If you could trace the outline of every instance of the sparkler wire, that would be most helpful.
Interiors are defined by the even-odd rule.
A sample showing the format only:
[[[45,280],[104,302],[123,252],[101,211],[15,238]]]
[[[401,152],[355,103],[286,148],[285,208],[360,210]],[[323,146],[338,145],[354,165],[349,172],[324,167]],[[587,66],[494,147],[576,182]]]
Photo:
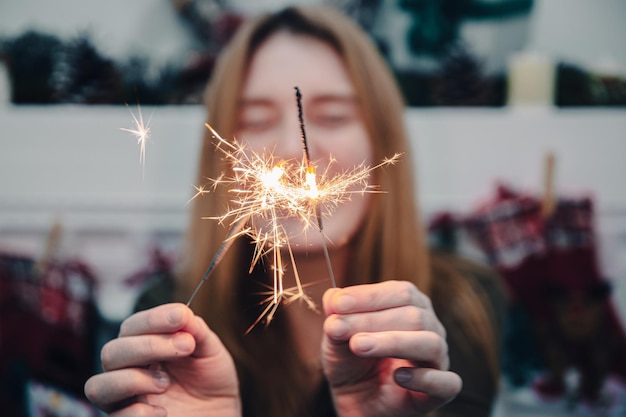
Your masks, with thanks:
[[[226,237],[214,255],[209,266],[202,277],[186,304],[189,307],[191,303],[200,289],[214,269],[221,261],[235,240],[236,236],[243,228],[248,219],[248,216],[244,216],[236,221],[229,230]]]
[[[328,249],[326,242],[326,236],[323,230],[322,219],[320,211],[318,205],[316,208],[316,214],[319,230],[322,236],[322,241],[325,258],[330,279],[332,287],[336,289],[336,282],[329,254]]]
[[[304,156],[308,168],[312,166],[310,156],[303,117],[302,96],[299,87],[295,87],[299,121],[300,125]],[[336,289],[336,283],[334,274],[326,241],[327,239],[323,229],[322,216],[320,210],[319,205],[316,205],[315,210],[319,231],[322,237],[322,245],[332,287]]]

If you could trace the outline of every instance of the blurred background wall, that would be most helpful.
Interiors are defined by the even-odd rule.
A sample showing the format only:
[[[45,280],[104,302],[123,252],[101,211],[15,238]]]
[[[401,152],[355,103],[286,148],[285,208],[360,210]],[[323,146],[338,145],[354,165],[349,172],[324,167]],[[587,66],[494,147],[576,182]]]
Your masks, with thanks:
[[[98,369],[97,347],[116,334],[118,322],[131,312],[139,293],[153,283],[172,280],[187,219],[189,198],[194,194],[195,167],[205,116],[200,97],[217,55],[241,22],[254,13],[286,4],[279,1],[256,2],[216,0],[56,1],[10,0],[0,2],[0,359],[0,406],[12,415],[96,415],[82,399],[83,378]],[[488,0],[480,1],[390,0],[328,1],[348,13],[366,29],[384,53],[402,88],[409,106],[405,114],[415,152],[409,163],[416,162],[420,203],[435,247],[460,253],[499,268],[487,247],[475,241],[465,223],[501,202],[503,188],[540,205],[550,200],[579,203],[582,222],[565,226],[593,237],[587,247],[600,281],[611,285],[610,296],[602,298],[622,322],[626,314],[626,143],[626,2],[619,0]],[[623,387],[611,376],[602,381],[603,404],[586,405],[569,390],[548,400],[531,382],[546,374],[545,362],[536,363],[531,355],[509,354],[519,362],[517,368],[504,364],[503,393],[496,416],[623,414],[626,403]],[[136,138],[120,128],[132,129],[140,113],[151,130],[143,166]],[[568,373],[568,385],[580,385],[581,372]],[[585,297],[584,312],[595,305],[596,292]],[[509,223],[519,232],[514,216]]]

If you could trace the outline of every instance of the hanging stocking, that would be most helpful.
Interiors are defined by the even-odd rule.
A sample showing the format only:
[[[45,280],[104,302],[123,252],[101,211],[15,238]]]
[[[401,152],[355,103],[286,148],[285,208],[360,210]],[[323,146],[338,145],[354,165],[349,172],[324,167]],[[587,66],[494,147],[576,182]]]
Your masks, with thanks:
[[[495,199],[479,208],[477,212],[465,219],[464,225],[470,236],[484,252],[491,264],[500,271],[508,287],[511,303],[527,309],[531,315],[540,317],[546,313],[546,307],[541,295],[545,292],[546,250],[542,229],[543,225],[540,212],[540,202],[532,197],[514,193],[514,192],[500,185]]]
[[[494,199],[480,207],[476,212],[465,219],[463,224],[469,236],[484,253],[493,267],[499,271],[508,290],[510,307],[505,328],[502,368],[512,385],[519,386],[529,383],[536,371],[543,366],[538,350],[537,333],[537,323],[542,322],[548,313],[545,296],[546,290],[546,247],[543,237],[541,212],[539,200],[525,195],[518,194],[500,185]]]
[[[552,216],[546,220],[545,237],[548,252],[547,261],[549,320],[545,324],[550,337],[546,340],[545,353],[549,371],[548,376],[534,385],[540,394],[551,393],[552,387],[564,385],[564,373],[569,369],[576,369],[579,374],[578,394],[585,400],[594,403],[598,401],[605,379],[612,373],[624,378],[626,374],[626,361],[623,354],[626,350],[626,337],[615,310],[610,301],[610,284],[602,277],[597,259],[595,232],[593,226],[593,205],[590,198],[576,199],[560,199]]]

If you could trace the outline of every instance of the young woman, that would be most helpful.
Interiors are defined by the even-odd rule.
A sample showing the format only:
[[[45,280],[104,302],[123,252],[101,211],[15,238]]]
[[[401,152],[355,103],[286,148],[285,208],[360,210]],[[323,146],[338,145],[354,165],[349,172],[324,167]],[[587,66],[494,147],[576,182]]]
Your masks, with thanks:
[[[253,20],[241,29],[221,57],[207,92],[208,122],[223,138],[237,138],[249,151],[270,152],[282,160],[302,160],[302,147],[294,87],[298,86],[303,95],[304,118],[311,159],[319,167],[331,166],[337,173],[363,163],[370,166],[399,152],[406,154],[397,165],[373,171],[368,183],[379,185],[385,194],[357,194],[323,219],[337,288],[331,288],[321,235],[314,230],[304,233],[298,220],[285,220],[280,224],[289,235],[299,276],[319,312],[298,301],[278,310],[271,323],[248,329],[262,313],[265,285],[272,284],[271,260],[263,260],[249,273],[254,247],[249,238],[238,238],[193,303],[193,311],[181,304],[166,304],[134,314],[121,325],[120,336],[102,349],[103,373],[88,380],[84,390],[91,401],[112,416],[342,416],[417,416],[439,409],[440,415],[489,415],[497,384],[497,323],[494,311],[501,299],[496,281],[487,273],[466,263],[429,256],[415,203],[414,187],[403,117],[403,101],[390,73],[371,41],[353,22],[327,8],[292,8]],[[223,224],[202,218],[224,214],[233,194],[219,189],[194,201],[179,300],[188,298],[227,232]],[[200,159],[198,184],[232,169],[207,131]],[[293,268],[287,267],[285,280],[293,282]]]

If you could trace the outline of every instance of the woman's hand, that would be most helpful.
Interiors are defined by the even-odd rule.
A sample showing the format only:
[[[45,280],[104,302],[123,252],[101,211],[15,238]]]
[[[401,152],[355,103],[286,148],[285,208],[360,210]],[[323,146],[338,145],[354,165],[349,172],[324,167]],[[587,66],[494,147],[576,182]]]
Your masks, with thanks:
[[[322,356],[324,371],[329,383],[338,415],[342,417],[411,416],[426,414],[452,400],[461,391],[462,381],[458,375],[448,371],[449,365],[445,330],[435,315],[429,298],[418,290],[415,285],[404,281],[386,281],[380,283],[348,287],[341,289],[330,289],[324,295],[323,303],[326,316],[322,349]]]
[[[241,406],[237,376],[232,358],[219,339],[198,316],[183,304],[168,304],[134,314],[122,323],[119,337],[107,343],[103,348],[101,354],[103,373],[92,377],[85,384],[85,395],[95,406],[115,417],[130,416],[196,416],[200,415],[241,416]]]

